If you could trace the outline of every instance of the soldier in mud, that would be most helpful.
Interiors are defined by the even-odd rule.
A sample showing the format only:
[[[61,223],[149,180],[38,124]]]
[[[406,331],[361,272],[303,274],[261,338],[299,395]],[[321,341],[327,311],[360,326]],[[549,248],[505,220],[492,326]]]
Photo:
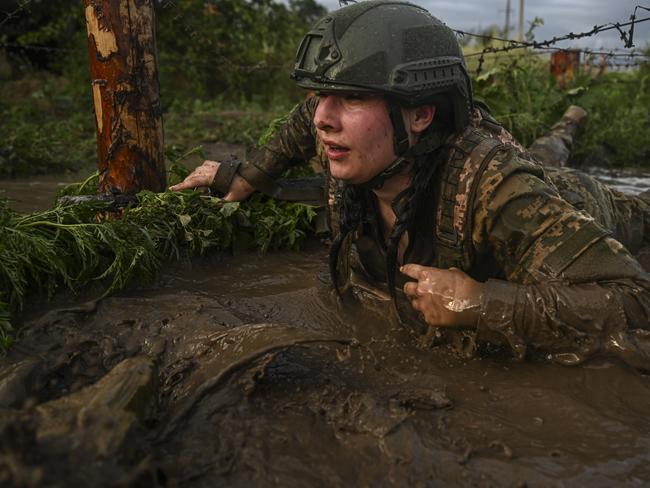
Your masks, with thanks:
[[[211,185],[232,201],[244,200],[256,189],[272,194],[275,180],[287,167],[317,158],[328,177],[327,191],[333,239],[330,255],[330,268],[335,286],[341,291],[365,283],[386,288],[394,299],[403,294],[416,314],[435,332],[460,330],[476,344],[507,344],[519,358],[532,348],[558,361],[572,365],[595,353],[614,354],[646,370],[650,353],[650,278],[631,254],[639,246],[646,204],[642,199],[626,198],[580,173],[545,169],[491,116],[486,106],[474,101],[462,51],[453,32],[421,6],[387,0],[371,0],[348,6],[324,17],[304,36],[292,75],[299,86],[317,93],[295,108],[270,142],[250,153],[245,162],[223,164],[207,161],[173,190]],[[569,143],[576,121],[574,108],[549,136]]]

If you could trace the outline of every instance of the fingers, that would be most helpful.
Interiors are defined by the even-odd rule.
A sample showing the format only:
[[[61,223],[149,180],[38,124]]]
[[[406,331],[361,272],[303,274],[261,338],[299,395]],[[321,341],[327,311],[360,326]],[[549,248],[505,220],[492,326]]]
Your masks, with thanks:
[[[219,167],[220,163],[214,161],[206,160],[198,167],[183,181],[170,187],[170,190],[177,191],[199,187],[208,187],[213,181]]]
[[[418,294],[418,286],[417,282],[407,282],[404,286],[403,288],[404,292],[409,299],[417,298]]]
[[[409,301],[412,308],[417,312],[424,313],[426,307],[425,303],[421,298],[418,292],[418,284],[415,282],[409,282],[405,284],[403,289]]]
[[[435,267],[419,265],[420,264],[411,263],[409,264],[403,265],[400,269],[401,272],[406,275],[417,280],[434,279],[432,278],[438,277],[440,273],[446,271]]]
[[[423,311],[423,307],[422,303],[419,299],[415,298],[410,302],[413,309],[419,312],[421,312]]]
[[[189,175],[186,179],[179,183],[168,188],[172,191],[177,191],[194,188],[201,185],[197,184],[200,180],[192,175]]]

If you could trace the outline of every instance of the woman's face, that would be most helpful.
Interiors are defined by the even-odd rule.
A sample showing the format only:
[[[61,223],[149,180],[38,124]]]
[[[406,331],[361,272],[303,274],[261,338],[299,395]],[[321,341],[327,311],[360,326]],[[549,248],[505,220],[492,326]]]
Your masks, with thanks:
[[[319,95],[319,103],[314,116],[314,121],[320,141],[323,145],[330,164],[330,172],[333,177],[353,184],[360,184],[368,181],[389,166],[396,158],[393,146],[393,129],[384,97],[373,95],[349,93],[331,93]]]

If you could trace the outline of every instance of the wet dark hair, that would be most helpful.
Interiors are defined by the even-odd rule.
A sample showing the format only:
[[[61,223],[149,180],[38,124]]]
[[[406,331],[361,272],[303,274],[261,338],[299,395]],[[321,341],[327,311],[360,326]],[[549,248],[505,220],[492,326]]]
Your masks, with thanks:
[[[431,207],[431,198],[437,203],[436,184],[443,163],[451,146],[443,145],[428,153],[416,157],[414,161],[412,182],[408,189],[400,196],[402,204],[397,207],[396,222],[394,226],[387,245],[386,262],[387,286],[397,308],[397,298],[395,289],[398,247],[404,232],[409,231],[410,243],[415,243],[416,221],[420,220],[422,212],[435,212],[436,209]],[[329,269],[337,293],[341,293],[339,285],[338,266],[339,254],[347,236],[366,221],[365,205],[372,199],[371,190],[358,185],[346,184],[342,188],[340,211],[339,231],[333,241],[329,256]]]

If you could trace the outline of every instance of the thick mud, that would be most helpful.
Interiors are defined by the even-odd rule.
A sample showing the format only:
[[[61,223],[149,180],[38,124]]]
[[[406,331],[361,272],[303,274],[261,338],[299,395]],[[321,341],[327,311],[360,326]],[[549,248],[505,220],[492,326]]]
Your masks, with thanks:
[[[0,486],[39,486],[638,486],[650,482],[650,379],[617,362],[594,360],[573,369],[540,361],[517,362],[502,352],[465,360],[446,347],[423,347],[417,333],[395,323],[390,303],[379,297],[365,296],[366,306],[339,307],[326,282],[325,247],[315,244],[304,253],[210,259],[170,268],[152,289],[31,314],[22,325],[17,343],[0,365]]]

